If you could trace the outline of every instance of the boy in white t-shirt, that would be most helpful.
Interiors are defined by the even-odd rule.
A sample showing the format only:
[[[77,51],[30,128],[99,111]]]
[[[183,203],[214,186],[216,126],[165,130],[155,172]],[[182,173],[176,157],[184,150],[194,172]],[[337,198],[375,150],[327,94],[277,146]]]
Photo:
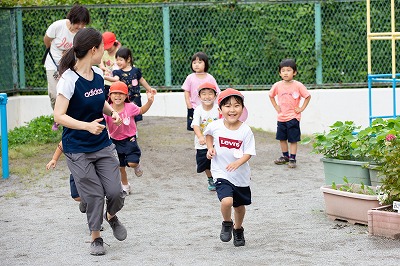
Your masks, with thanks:
[[[244,110],[244,97],[239,91],[229,88],[218,95],[218,102],[219,110],[223,118],[209,124],[204,132],[208,149],[207,158],[211,159],[211,171],[215,181],[217,194],[221,204],[221,211],[223,218],[222,227],[220,235],[220,239],[224,242],[230,242],[233,230],[234,242],[235,246],[245,246],[244,230],[242,226],[246,210],[245,205],[251,205],[250,174],[250,168],[248,162],[252,155],[256,155],[254,136],[250,127],[239,120]],[[232,206],[234,209],[234,224],[232,220]]]
[[[198,96],[201,101],[201,105],[197,106],[194,111],[193,119],[191,125],[194,131],[195,135],[194,143],[195,145],[196,153],[197,173],[205,172],[208,180],[208,191],[214,191],[216,190],[211,171],[211,160],[206,157],[207,152],[206,139],[203,133],[208,124],[219,118],[218,106],[214,103],[218,92],[216,85],[209,82],[207,82],[200,85],[198,89]]]

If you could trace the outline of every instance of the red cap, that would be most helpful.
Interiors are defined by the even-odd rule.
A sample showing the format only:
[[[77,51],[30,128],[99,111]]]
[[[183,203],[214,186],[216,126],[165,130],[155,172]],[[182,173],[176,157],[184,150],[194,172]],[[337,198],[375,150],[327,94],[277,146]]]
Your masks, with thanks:
[[[236,95],[237,96],[241,97],[243,100],[244,102],[244,96],[237,90],[231,88],[227,88],[227,89],[221,92],[218,97],[218,105],[220,105],[221,101],[226,98],[230,96]]]
[[[203,89],[210,89],[214,90],[217,95],[218,93],[218,92],[216,88],[216,85],[209,82],[206,82],[202,84],[198,87],[197,91],[198,89],[198,94],[200,94],[200,91]]]
[[[114,33],[110,32],[104,32],[102,35],[103,38],[104,48],[106,50],[110,49],[114,44],[116,41],[116,37]]]
[[[124,82],[120,81],[116,81],[110,86],[109,95],[111,95],[111,93],[122,93],[126,95],[127,95],[125,102],[129,103],[128,91],[128,87],[127,86]],[[111,100],[109,97],[109,101]]]

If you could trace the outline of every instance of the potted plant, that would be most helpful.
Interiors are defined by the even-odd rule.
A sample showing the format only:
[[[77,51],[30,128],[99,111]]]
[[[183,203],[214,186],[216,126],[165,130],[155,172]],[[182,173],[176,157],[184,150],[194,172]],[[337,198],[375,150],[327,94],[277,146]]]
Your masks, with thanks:
[[[325,184],[329,185],[333,182],[340,183],[343,177],[347,177],[350,182],[359,184],[363,183],[367,185],[371,185],[369,171],[365,166],[369,163],[366,160],[366,154],[361,140],[355,130],[359,130],[360,126],[356,126],[353,121],[338,121],[330,126],[330,132],[316,133],[313,136],[313,152],[319,154],[323,155],[322,161],[324,165]],[[306,144],[311,142],[311,138],[304,138],[301,143]],[[351,144],[358,140],[358,146],[354,149]]]
[[[321,191],[323,192],[325,203],[325,212],[331,220],[339,219],[344,220],[352,224],[356,223],[365,225],[368,224],[368,210],[372,209],[380,206],[377,196],[376,187],[368,186],[360,184],[349,183],[348,179],[344,176],[344,184],[336,185],[334,181],[330,186],[326,185],[321,187]]]
[[[400,117],[387,119],[378,118],[373,121],[370,126],[363,129],[358,132],[356,140],[351,144],[352,151],[355,156],[361,155],[369,162],[368,167],[370,171],[371,185],[380,185],[383,174],[379,170],[379,165],[383,163],[384,156],[390,142],[388,142],[387,137],[391,135],[395,136],[400,130]]]
[[[393,211],[392,205],[394,201],[400,201],[400,133],[395,134],[387,134],[384,140],[385,146],[380,150],[382,156],[377,167],[378,171],[382,174],[382,184],[379,190],[378,200],[379,200],[381,204],[388,204],[379,208],[375,208],[368,211],[368,229],[370,234],[394,238],[400,238],[400,213]]]

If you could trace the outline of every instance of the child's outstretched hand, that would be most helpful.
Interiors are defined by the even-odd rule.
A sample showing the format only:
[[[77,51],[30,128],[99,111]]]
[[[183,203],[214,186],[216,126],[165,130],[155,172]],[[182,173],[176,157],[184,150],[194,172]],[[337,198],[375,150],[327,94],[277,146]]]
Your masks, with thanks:
[[[153,102],[154,100],[154,95],[155,95],[157,91],[156,90],[154,94],[152,91],[146,91],[146,93],[148,101]]]
[[[150,91],[152,95],[156,95],[157,94],[157,90],[153,88],[150,88]]]
[[[46,166],[46,170],[49,170],[51,168],[55,168],[56,166],[57,161],[53,159],[50,161],[49,162]]]

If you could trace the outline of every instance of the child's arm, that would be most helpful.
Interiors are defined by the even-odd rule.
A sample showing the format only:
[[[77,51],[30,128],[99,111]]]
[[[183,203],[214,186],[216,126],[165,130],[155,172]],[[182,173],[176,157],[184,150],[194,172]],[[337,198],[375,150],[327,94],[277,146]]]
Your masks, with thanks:
[[[193,129],[195,134],[197,137],[199,141],[199,144],[203,145],[206,144],[206,139],[202,133],[199,126],[197,125],[193,125]]]
[[[184,91],[184,95],[186,104],[187,105],[187,109],[192,109],[192,106],[190,102],[190,95],[189,91]]]
[[[120,80],[119,77],[120,76],[104,76],[104,79],[111,82],[115,82]]]
[[[274,108],[277,112],[278,113],[282,112],[281,111],[280,107],[277,103],[275,99],[275,97],[269,97],[272,104]]]
[[[248,154],[244,154],[241,158],[231,163],[226,166],[226,170],[229,172],[232,172],[239,168],[242,165],[248,161],[251,157],[252,156]]]
[[[296,113],[300,113],[303,112],[308,105],[309,101],[310,103],[311,95],[309,95],[304,101],[302,107],[296,107],[295,110]]]
[[[146,103],[146,104],[141,107],[140,108],[140,114],[143,114],[147,112],[151,106],[154,101],[154,94],[152,92],[148,91],[146,91],[147,99],[148,99]]]
[[[103,60],[102,60],[99,65],[99,68],[104,72],[107,70],[103,62]]]
[[[157,90],[151,87],[146,80],[142,77],[141,77],[139,81],[139,82],[146,90],[146,92],[151,92],[154,96],[157,92]]]
[[[206,156],[207,156],[208,159],[212,159],[216,154],[216,152],[214,146],[213,147],[214,140],[212,135],[206,135],[206,142],[208,151]]]
[[[47,165],[46,164],[46,169],[49,170],[51,168],[55,168],[57,162],[59,158],[63,152],[62,145],[62,141],[60,141],[57,148],[56,149],[53,155],[52,160],[51,159]]]

